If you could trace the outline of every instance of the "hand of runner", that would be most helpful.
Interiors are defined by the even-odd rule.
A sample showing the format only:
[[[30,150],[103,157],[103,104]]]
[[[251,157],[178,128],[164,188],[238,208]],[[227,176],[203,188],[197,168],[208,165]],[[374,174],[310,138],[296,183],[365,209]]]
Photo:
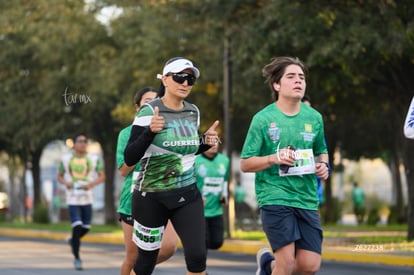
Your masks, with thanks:
[[[217,119],[204,134],[205,138],[205,143],[208,145],[213,146],[217,144],[220,140],[217,133],[216,129],[219,124],[219,122]]]
[[[156,106],[154,109],[154,114],[151,120],[150,126],[150,130],[154,133],[157,133],[161,131],[164,127],[165,122],[163,116],[160,116],[159,113],[159,108]]]

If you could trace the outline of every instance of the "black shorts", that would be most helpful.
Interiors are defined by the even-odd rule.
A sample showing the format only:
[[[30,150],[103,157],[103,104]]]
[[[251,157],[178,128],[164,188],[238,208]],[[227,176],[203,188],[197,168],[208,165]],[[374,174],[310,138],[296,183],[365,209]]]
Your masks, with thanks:
[[[260,208],[260,213],[263,229],[274,252],[275,251],[293,242],[295,243],[295,249],[301,249],[315,252],[321,255],[323,234],[318,211],[316,210],[309,210],[292,207],[276,205],[267,205]]]
[[[133,226],[133,222],[134,223],[132,215],[128,215],[121,213],[119,213],[119,216],[118,221],[120,222],[122,221],[129,225]]]

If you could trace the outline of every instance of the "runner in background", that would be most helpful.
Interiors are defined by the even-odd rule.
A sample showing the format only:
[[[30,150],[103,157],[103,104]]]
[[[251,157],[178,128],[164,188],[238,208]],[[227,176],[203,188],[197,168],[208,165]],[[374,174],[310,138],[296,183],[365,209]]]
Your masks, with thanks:
[[[229,165],[229,158],[218,152],[219,145],[217,144],[201,154],[197,155],[195,162],[196,168],[196,175],[197,185],[203,197],[204,203],[204,214],[206,221],[206,243],[207,249],[218,249],[223,245],[224,239],[224,229],[223,206],[227,205],[228,197]]]
[[[88,141],[85,134],[77,134],[73,139],[73,153],[63,156],[58,169],[57,181],[66,186],[66,201],[68,206],[72,229],[72,235],[68,240],[74,259],[74,265],[76,270],[83,270],[82,261],[79,254],[81,243],[81,238],[85,236],[89,231],[91,227],[93,196],[93,188],[97,185],[105,182],[105,175],[102,160],[93,155],[87,154],[87,147]]]

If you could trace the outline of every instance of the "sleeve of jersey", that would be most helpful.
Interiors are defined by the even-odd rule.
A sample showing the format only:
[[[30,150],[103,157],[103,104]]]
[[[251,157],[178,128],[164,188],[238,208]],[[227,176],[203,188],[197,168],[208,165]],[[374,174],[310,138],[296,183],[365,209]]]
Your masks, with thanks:
[[[407,114],[404,125],[404,133],[405,137],[412,139],[414,139],[414,97],[413,97],[409,108]]]
[[[241,156],[241,158],[249,158],[253,156],[258,156],[260,155],[260,151],[263,143],[263,135],[261,130],[263,126],[258,115],[255,115],[252,120],[248,130],[246,136],[242,149]]]
[[[124,152],[130,135],[127,134],[124,128],[123,130],[121,130],[118,136],[116,151],[116,157],[117,167],[118,169],[121,168],[124,163]]]
[[[152,117],[152,112],[151,108],[142,108],[139,112],[133,123],[130,137],[127,145],[125,149],[124,155],[125,163],[129,166],[135,165],[140,159],[144,156],[145,152],[152,142],[156,134],[150,131],[149,125]]]
[[[97,172],[104,171],[104,165],[103,161],[99,158],[96,162],[96,168],[95,168]]]

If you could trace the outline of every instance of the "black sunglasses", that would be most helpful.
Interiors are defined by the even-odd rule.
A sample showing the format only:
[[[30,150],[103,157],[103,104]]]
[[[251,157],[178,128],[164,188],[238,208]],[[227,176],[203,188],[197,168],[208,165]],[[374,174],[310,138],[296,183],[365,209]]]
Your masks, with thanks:
[[[194,75],[186,73],[177,73],[175,74],[171,74],[173,80],[178,83],[181,84],[183,84],[186,79],[189,86],[193,86],[196,80],[196,77]]]

